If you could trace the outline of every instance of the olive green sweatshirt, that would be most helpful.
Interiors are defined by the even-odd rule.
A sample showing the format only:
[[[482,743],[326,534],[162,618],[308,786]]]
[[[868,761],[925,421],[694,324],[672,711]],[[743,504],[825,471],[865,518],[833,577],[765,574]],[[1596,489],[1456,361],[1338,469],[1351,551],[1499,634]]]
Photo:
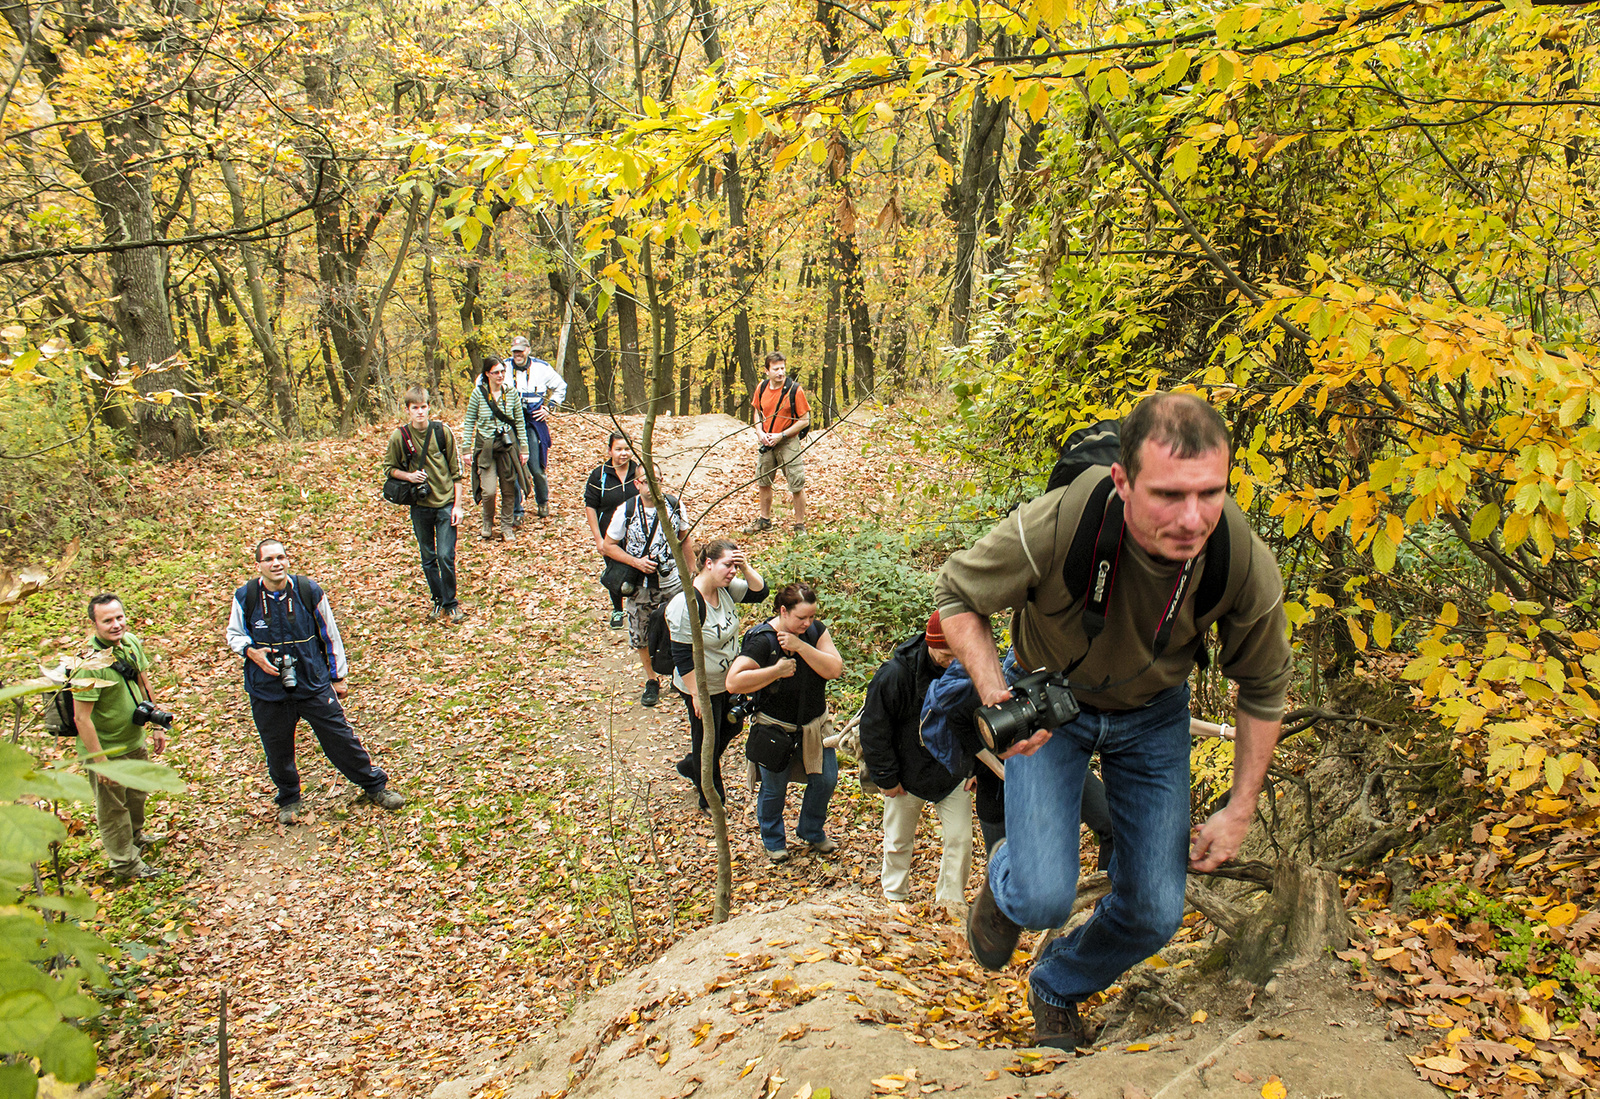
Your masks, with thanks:
[[[1182,566],[1147,554],[1130,535],[1123,539],[1104,630],[1090,646],[1081,624],[1086,599],[1072,597],[1063,576],[1063,567],[1091,492],[1110,472],[1081,474],[1073,483],[1022,505],[970,548],[951,555],[935,582],[935,601],[942,618],[969,611],[988,616],[1012,608],[1011,637],[1018,661],[1026,670],[1061,670],[1084,658],[1071,675],[1077,697],[1098,709],[1119,710],[1141,707],[1157,693],[1187,680],[1202,638],[1193,613],[1194,595],[1207,564],[1202,551],[1185,603],[1175,620],[1167,648],[1152,664],[1154,636]],[[1268,722],[1281,718],[1292,665],[1280,570],[1269,548],[1251,531],[1248,538],[1233,538],[1227,588],[1218,607],[1218,665],[1238,686],[1238,708]],[[1248,529],[1235,501],[1227,499],[1223,519],[1234,532]]]
[[[428,474],[427,493],[418,506],[436,508],[448,506],[454,501],[456,483],[462,480],[464,475],[455,436],[449,425],[439,421],[430,421],[429,432],[435,438],[427,443],[427,435],[411,430],[413,445],[420,450],[427,446],[423,465]],[[383,472],[385,479],[396,469],[408,470],[415,468],[415,454],[408,457],[403,446],[401,428],[396,428],[391,435],[384,461]],[[439,445],[440,436],[445,444],[442,449]]]

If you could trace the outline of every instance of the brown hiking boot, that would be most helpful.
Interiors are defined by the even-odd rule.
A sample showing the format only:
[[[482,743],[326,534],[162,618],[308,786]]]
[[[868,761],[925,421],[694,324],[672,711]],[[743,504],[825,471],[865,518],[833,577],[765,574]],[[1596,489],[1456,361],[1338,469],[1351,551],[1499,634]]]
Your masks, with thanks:
[[[1030,985],[1028,997],[1029,1008],[1034,1017],[1033,1046],[1054,1048],[1071,1051],[1081,1048],[1092,1048],[1094,1034],[1081,1018],[1076,1003],[1058,1007],[1039,998]]]
[[[969,909],[966,928],[969,945],[974,956],[984,968],[993,971],[1000,971],[1009,963],[1016,949],[1022,928],[1007,917],[999,910],[985,874],[982,888]]]

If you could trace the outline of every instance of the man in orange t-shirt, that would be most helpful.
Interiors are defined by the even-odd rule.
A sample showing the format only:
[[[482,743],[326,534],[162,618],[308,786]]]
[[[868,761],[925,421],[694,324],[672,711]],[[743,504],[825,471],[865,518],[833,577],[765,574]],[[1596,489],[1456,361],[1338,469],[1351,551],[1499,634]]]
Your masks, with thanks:
[[[809,405],[804,391],[797,382],[787,379],[785,357],[774,351],[766,356],[767,379],[760,384],[752,396],[753,420],[760,447],[757,470],[759,516],[741,530],[749,535],[771,528],[772,486],[780,469],[792,496],[795,534],[804,533],[805,513],[803,446],[801,437],[810,427]]]

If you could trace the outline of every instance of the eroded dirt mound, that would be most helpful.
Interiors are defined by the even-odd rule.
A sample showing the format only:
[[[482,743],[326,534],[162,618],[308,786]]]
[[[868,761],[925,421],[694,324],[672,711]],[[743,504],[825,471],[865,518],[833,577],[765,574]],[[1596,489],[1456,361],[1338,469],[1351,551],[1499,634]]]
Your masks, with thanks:
[[[919,1095],[958,1091],[975,1099],[1009,1096],[1074,1096],[1078,1099],[1166,1099],[1279,1095],[1410,1099],[1441,1094],[1419,1080],[1372,1010],[1329,972],[1280,978],[1270,992],[1223,987],[1201,977],[1185,994],[1179,981],[1166,980],[1166,999],[1198,1006],[1201,986],[1216,1007],[1130,1041],[1125,1035],[1159,1026],[1159,1016],[1125,1018],[1091,1056],[1021,1048],[1029,1026],[1022,966],[994,976],[976,968],[954,921],[838,894],[776,911],[747,915],[690,936],[652,964],[587,997],[566,1023],[508,1058],[435,1089],[435,1099],[542,1099],[555,1096],[654,1099],[659,1097],[790,1096],[825,1087],[838,1099],[884,1094]],[[1150,974],[1134,974],[1129,987],[1161,981]]]

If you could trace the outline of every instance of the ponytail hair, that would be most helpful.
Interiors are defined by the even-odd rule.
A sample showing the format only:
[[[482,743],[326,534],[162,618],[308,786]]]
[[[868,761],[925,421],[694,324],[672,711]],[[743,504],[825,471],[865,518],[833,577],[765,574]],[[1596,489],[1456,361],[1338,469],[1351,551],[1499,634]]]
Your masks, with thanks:
[[[710,562],[720,559],[729,553],[739,548],[737,543],[729,539],[718,538],[699,547],[696,556],[696,571],[703,571]]]

